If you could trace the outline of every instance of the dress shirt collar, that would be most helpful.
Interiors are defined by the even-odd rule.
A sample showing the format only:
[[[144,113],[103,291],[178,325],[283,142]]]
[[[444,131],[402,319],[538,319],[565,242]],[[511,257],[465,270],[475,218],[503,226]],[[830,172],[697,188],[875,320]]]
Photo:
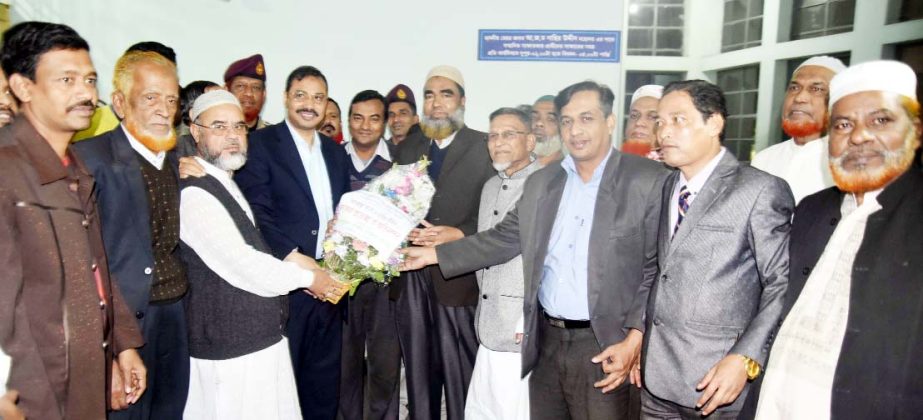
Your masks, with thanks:
[[[682,186],[686,186],[690,193],[694,196],[701,190],[723,157],[726,152],[726,148],[722,147],[717,155],[710,160],[708,164],[697,174],[690,180],[686,180],[685,176],[680,170],[680,177],[678,186],[681,190]]]
[[[166,156],[166,152],[162,151],[158,153],[154,153],[136,139],[132,135],[122,123],[120,126],[127,138],[131,147],[146,160],[152,165],[159,170],[162,169],[164,161]]]
[[[198,156],[194,156],[195,160],[202,166],[207,174],[212,176],[216,178],[223,183],[227,181],[231,181],[232,174],[229,172],[221,169],[209,162]]]
[[[522,178],[526,177],[539,168],[537,168],[541,164],[537,157],[534,153],[530,153],[530,163],[524,167],[517,171],[512,174],[511,176],[506,174],[506,171],[497,171],[499,178],[504,179],[515,179]]]
[[[439,142],[432,140],[437,146],[440,149],[444,149],[448,147],[454,140],[457,134],[460,129],[454,132],[444,139]]]
[[[321,141],[318,132],[315,128],[312,142],[309,146],[290,122],[286,117],[285,122],[296,145],[300,144],[304,146],[311,153],[320,152],[321,146]]]
[[[607,164],[611,157],[612,151],[615,148],[610,148],[605,157],[594,171],[590,181],[587,183],[594,182],[598,182],[601,178]],[[560,163],[568,174],[568,176],[577,176],[579,179],[579,174],[574,161],[572,155],[568,154]]]
[[[366,163],[359,158],[352,141],[346,143],[345,150],[352,160],[353,166],[360,172],[366,169],[370,163],[374,160],[375,156],[379,156],[390,163],[392,159],[385,140],[382,137],[379,141],[374,154]]]

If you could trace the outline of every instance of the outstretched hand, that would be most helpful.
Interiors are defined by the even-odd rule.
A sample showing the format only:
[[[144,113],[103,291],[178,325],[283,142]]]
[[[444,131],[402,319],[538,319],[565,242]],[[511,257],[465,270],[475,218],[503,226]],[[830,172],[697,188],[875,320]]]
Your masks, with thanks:
[[[404,260],[400,267],[400,271],[406,271],[417,270],[429,265],[437,264],[438,262],[437,255],[434,247],[407,247],[409,248],[404,248],[400,251],[404,256]]]

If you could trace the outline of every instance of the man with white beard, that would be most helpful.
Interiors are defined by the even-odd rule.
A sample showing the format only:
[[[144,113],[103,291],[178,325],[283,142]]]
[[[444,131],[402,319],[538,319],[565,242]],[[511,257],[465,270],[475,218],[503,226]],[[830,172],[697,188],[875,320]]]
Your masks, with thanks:
[[[197,160],[207,174],[203,177],[191,177],[181,180],[180,235],[183,257],[187,263],[190,290],[185,300],[189,331],[189,346],[191,375],[188,399],[183,416],[188,419],[212,420],[265,418],[294,420],[302,418],[287,340],[282,334],[287,318],[287,293],[305,287],[316,297],[345,286],[334,281],[308,257],[298,253],[292,253],[283,261],[276,259],[254,223],[253,212],[232,178],[232,173],[246,163],[247,127],[239,102],[229,91],[217,90],[200,95],[191,111],[191,133],[197,144]]]
[[[536,141],[534,152],[541,162],[541,166],[546,166],[551,162],[562,159],[567,154],[567,150],[563,146],[561,139],[559,128],[558,115],[554,106],[554,95],[545,95],[536,100],[532,107],[531,116],[532,123],[531,128],[532,133],[535,137]]]
[[[521,360],[520,347],[523,331],[523,320],[522,316],[524,285],[522,256],[518,256],[507,262],[477,271],[482,300],[478,303],[475,322],[479,345],[465,410],[466,418],[512,420],[529,418],[528,378],[520,378]],[[497,175],[486,182],[481,194],[478,224],[478,232],[488,230],[501,221],[516,204],[528,176],[543,166],[532,152],[535,146],[535,138],[529,129],[531,123],[529,114],[514,108],[501,108],[490,114],[490,130],[488,134],[488,149]]]
[[[796,205],[804,197],[834,185],[828,166],[827,153],[828,138],[826,134],[827,128],[829,84],[832,78],[846,67],[840,60],[827,56],[816,56],[805,61],[794,72],[791,80],[787,86],[782,113],[782,129],[791,139],[774,145],[756,154],[750,165],[786,180],[792,190]]]
[[[476,275],[473,271],[449,278],[444,277],[438,267],[432,266],[403,274],[391,284],[391,299],[396,301],[395,314],[405,367],[411,419],[428,419],[439,418],[441,394],[445,388],[448,419],[463,419],[465,400],[478,345],[474,327],[475,310],[479,300]],[[411,164],[426,155],[431,163],[427,170],[437,189],[423,227],[410,232],[409,239],[416,245],[445,242],[476,233],[478,225],[478,197],[486,180],[495,175],[488,153],[486,133],[469,129],[463,121],[466,101],[464,80],[460,71],[452,66],[437,66],[428,73],[424,87],[423,114],[420,123],[421,131],[413,133],[399,144],[394,156],[396,164]]]

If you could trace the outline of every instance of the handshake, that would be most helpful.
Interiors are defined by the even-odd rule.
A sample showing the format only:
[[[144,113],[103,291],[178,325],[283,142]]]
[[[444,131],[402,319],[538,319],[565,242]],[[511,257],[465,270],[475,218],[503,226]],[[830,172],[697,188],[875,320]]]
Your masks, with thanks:
[[[313,283],[303,291],[316,299],[336,304],[349,289],[349,284],[337,280],[333,277],[312,258],[302,254],[294,250],[283,260],[287,262],[293,262],[303,269],[310,270],[313,274]]]

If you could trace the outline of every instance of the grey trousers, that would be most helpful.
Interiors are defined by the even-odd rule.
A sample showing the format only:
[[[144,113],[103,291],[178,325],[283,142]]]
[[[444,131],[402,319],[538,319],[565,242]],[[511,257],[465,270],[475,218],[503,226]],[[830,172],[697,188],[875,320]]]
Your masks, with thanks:
[[[630,384],[624,383],[614,391],[604,394],[598,389],[593,387],[593,383],[606,377],[600,366],[591,362],[592,357],[601,352],[600,348],[592,329],[564,329],[553,327],[542,319],[540,344],[541,350],[539,360],[531,375],[529,384],[531,420],[603,420],[625,420],[629,418],[630,408]]]
[[[698,420],[703,419],[700,411],[693,408],[682,406],[672,402],[658,398],[644,389],[641,396],[641,418],[647,420]],[[739,409],[728,409],[728,406],[717,410],[706,418],[712,420],[729,419],[727,420],[737,419],[739,413]]]

